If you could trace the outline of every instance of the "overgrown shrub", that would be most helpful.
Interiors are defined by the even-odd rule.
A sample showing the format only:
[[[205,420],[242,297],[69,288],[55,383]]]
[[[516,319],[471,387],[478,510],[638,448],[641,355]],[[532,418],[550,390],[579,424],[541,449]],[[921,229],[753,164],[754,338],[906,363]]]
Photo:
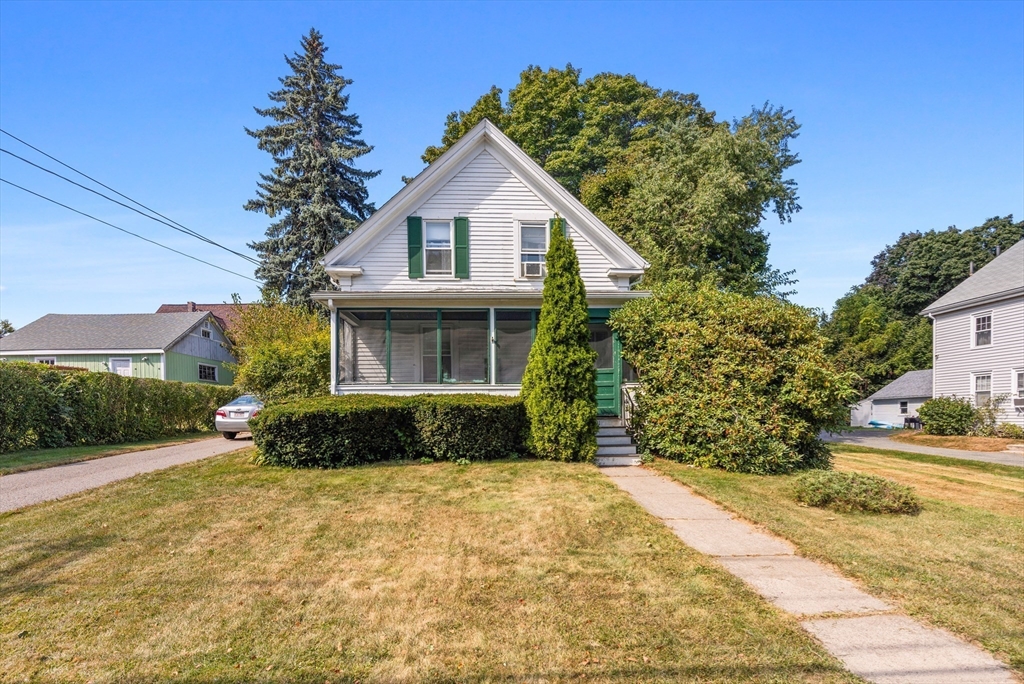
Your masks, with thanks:
[[[332,468],[390,460],[426,459],[455,461],[505,458],[526,454],[527,418],[522,401],[517,398],[477,394],[445,395],[419,395],[407,397],[358,394],[346,396],[302,399],[269,406],[249,423],[258,452],[257,463],[293,467]]]
[[[558,218],[552,221],[550,245],[546,257],[547,275],[544,282],[542,307],[535,340],[530,350],[522,384],[521,394],[530,420],[529,446],[539,457],[563,461],[590,461],[596,456],[597,414],[595,354],[589,343],[589,315],[584,284],[580,275],[578,258],[571,242],[564,234],[564,219]]]
[[[932,398],[924,402],[918,411],[922,424],[923,432],[927,434],[945,436],[964,436],[970,434],[975,424],[975,409],[969,399],[953,397]]]
[[[231,331],[232,349],[237,359],[235,382],[245,391],[258,395],[266,401],[284,400],[328,395],[330,390],[330,330],[325,318],[308,309],[284,303],[278,296],[265,292],[263,301],[240,310]]]
[[[610,324],[619,334],[625,359],[637,369],[640,382],[634,421],[638,427],[637,436],[641,452],[704,467],[763,474],[782,473],[798,469],[828,467],[832,455],[818,437],[821,430],[838,430],[848,422],[848,404],[854,398],[853,374],[836,372],[823,351],[824,343],[815,318],[805,309],[770,297],[748,297],[721,291],[708,282],[697,285],[679,282],[660,287],[651,298],[633,300],[612,315]]]
[[[215,410],[239,395],[233,387],[123,377],[117,374],[89,372],[78,369],[57,369],[41,364],[10,362],[0,364],[0,453],[23,449],[110,444],[144,440],[201,430],[212,430]]]
[[[831,471],[814,471],[801,474],[796,481],[795,496],[797,501],[806,505],[846,512],[858,511],[871,513],[916,514],[921,510],[921,503],[911,488],[882,477],[854,473]]]
[[[1024,440],[1024,428],[1014,424],[1004,422],[997,425],[994,430],[996,436],[1016,440]]]

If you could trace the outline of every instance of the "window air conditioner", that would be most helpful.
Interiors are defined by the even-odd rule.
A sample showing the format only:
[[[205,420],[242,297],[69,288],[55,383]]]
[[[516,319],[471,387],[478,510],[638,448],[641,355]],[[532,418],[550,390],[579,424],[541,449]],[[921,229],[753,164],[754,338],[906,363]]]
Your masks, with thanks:
[[[544,264],[539,262],[525,262],[522,264],[523,270],[523,277],[541,277],[545,275]]]
[[[1024,397],[1013,398],[1013,406],[1016,408],[1024,408]]]

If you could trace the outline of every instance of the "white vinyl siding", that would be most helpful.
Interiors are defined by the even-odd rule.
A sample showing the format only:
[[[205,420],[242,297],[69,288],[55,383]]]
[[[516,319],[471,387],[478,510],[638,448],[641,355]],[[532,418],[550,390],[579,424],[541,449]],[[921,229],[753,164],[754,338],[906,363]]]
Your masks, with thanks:
[[[533,217],[555,217],[556,210],[544,202],[488,151],[483,150],[423,203],[408,214],[423,217],[425,223],[435,218],[465,216],[469,219],[470,248],[469,252],[470,278],[445,285],[468,290],[540,290],[544,284],[541,278],[521,279],[517,277],[519,262],[516,246],[517,215],[527,214]],[[403,217],[394,223],[382,238],[351,260],[363,268],[363,274],[352,279],[352,291],[426,291],[438,288],[438,281],[430,278],[412,279],[408,278],[408,249],[406,225]],[[607,272],[614,265],[570,226],[570,237],[573,241],[580,261],[581,273],[588,292],[618,292],[618,281],[608,277]]]
[[[1018,297],[970,309],[935,315],[933,332],[934,360],[933,380],[935,396],[956,396],[974,400],[975,387],[974,380],[977,375],[991,375],[991,396],[1008,395],[1014,391],[1014,369],[1024,368],[1024,297]],[[976,321],[979,314],[991,316],[992,344],[981,346],[973,344]],[[1000,420],[1024,426],[1024,413],[1014,410],[1011,400],[1002,403]]]

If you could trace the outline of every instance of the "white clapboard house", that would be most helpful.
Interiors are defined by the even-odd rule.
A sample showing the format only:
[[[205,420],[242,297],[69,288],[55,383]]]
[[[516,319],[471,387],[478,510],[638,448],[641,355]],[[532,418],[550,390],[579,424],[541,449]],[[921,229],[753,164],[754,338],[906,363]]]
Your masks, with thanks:
[[[618,341],[606,323],[610,312],[626,301],[649,294],[632,288],[649,264],[492,124],[483,120],[325,256],[322,261],[336,288],[313,295],[332,312],[332,390],[336,395],[360,392],[398,394],[471,392],[517,395],[540,313],[551,219],[563,217],[579,260],[588,298],[592,344],[597,353],[599,414],[606,416],[620,415],[623,385],[632,375],[622,362]]]

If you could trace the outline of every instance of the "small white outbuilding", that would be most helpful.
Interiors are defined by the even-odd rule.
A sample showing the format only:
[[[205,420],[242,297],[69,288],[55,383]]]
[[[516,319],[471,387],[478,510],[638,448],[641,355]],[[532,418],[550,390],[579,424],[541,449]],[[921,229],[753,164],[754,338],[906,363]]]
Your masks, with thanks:
[[[851,427],[867,427],[874,423],[902,427],[906,418],[917,417],[920,406],[927,400],[932,398],[933,382],[933,370],[909,371],[854,406],[851,410]]]

